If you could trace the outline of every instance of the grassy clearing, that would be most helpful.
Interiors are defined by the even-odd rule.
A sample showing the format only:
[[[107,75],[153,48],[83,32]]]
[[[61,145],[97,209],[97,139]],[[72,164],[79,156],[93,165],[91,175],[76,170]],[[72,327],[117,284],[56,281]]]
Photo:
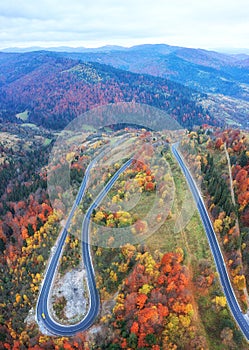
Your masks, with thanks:
[[[28,119],[28,111],[27,110],[21,113],[15,114],[17,115],[15,116],[23,121],[27,121]]]
[[[36,125],[32,123],[25,123],[20,125],[25,128],[26,127],[28,127],[34,129],[38,129],[40,128]]]
[[[170,216],[157,232],[154,233],[146,242],[150,250],[153,251],[158,249],[164,252],[172,250],[180,246],[185,251],[186,257],[190,258],[190,262],[192,259],[197,260],[211,258],[211,254],[209,250],[208,242],[198,213],[196,209],[194,210],[192,215],[189,215],[191,219],[187,221],[187,226],[183,225],[181,230],[176,233],[174,229],[176,220],[180,213],[186,197],[194,209],[195,206],[187,184],[178,166],[172,158],[168,156],[167,160],[169,161],[172,173],[175,183],[175,194],[171,217]],[[191,258],[189,256],[191,253]]]
[[[192,257],[198,261],[202,259],[208,259],[208,260],[212,259],[211,253],[209,247],[208,241],[205,234],[200,217],[197,211],[196,211],[187,226],[185,230],[188,242],[189,247],[191,251]]]
[[[155,233],[146,240],[146,245],[152,254],[154,251],[159,250],[164,253],[171,251],[173,251],[178,247],[182,247],[181,234],[178,233],[174,234],[173,231],[174,226],[172,220],[171,222],[167,221],[155,232]]]
[[[150,210],[154,202],[154,193],[142,193],[139,201],[135,207],[130,210],[130,213],[132,216],[135,215],[139,217],[141,219],[145,218],[146,215]]]
[[[44,141],[43,146],[45,146],[45,147],[50,145],[50,144],[52,141],[52,139],[46,138]]]
[[[95,132],[96,130],[93,126],[86,124],[84,124],[81,126],[82,130],[91,132]]]

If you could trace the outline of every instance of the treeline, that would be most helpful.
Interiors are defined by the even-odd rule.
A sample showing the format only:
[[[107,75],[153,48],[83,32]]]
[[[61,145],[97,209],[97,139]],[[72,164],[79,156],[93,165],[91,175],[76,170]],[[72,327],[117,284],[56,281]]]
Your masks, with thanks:
[[[202,157],[201,164],[201,169],[204,174],[204,181],[202,184],[202,188],[208,192],[212,199],[211,201],[212,203],[210,207],[212,216],[214,220],[219,219],[219,215],[223,212],[225,217],[231,218],[231,220],[227,220],[226,225],[223,225],[220,231],[221,236],[223,237],[228,234],[229,230],[235,225],[235,219],[237,216],[237,211],[235,207],[232,202],[231,191],[230,193],[229,185],[215,165],[213,156],[208,152],[205,163]],[[229,240],[228,244],[224,245],[226,251],[231,251],[234,249],[237,250],[240,246],[241,241],[239,236],[233,239]]]
[[[51,149],[51,145],[47,146],[35,145],[33,150],[25,150],[25,141],[23,145],[19,144],[19,150],[15,151],[11,148],[5,150],[5,160],[0,166],[0,196],[1,200],[0,209],[0,218],[7,213],[10,208],[8,202],[16,202],[27,199],[30,194],[34,193],[38,190],[45,190],[47,185],[46,182],[46,178],[40,174],[40,170],[48,161],[49,150]]]
[[[204,174],[204,179],[207,183],[208,192],[213,198],[214,203],[219,211],[224,210],[228,216],[231,212],[235,210],[234,206],[232,202],[231,193],[228,187],[226,180],[222,177],[221,177],[214,164],[214,158],[208,152],[207,159],[207,164],[206,166],[202,159],[201,165],[201,169]],[[215,216],[215,211],[213,214],[214,218],[219,212]]]

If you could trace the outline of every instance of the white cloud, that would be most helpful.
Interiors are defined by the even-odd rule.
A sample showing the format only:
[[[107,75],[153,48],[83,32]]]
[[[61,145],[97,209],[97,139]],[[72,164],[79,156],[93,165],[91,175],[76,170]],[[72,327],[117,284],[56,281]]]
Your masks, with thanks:
[[[125,0],[45,0],[39,1],[27,0],[21,1],[10,0],[0,3],[0,47],[15,46],[28,46],[39,43],[43,46],[57,45],[96,46],[100,44],[119,44],[129,46],[133,44],[163,42],[175,45],[199,47],[248,47],[249,27],[249,13],[248,0],[215,0],[204,1],[190,0]]]

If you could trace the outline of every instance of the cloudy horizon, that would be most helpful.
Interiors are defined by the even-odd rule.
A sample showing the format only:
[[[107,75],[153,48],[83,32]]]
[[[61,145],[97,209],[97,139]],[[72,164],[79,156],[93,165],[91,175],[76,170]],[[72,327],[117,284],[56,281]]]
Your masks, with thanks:
[[[90,1],[86,0],[52,0],[54,1],[44,0],[35,3],[31,0],[20,2],[15,0],[0,3],[0,49],[15,47],[23,48],[36,46],[43,47],[56,47],[60,46],[79,47],[98,47],[108,45],[119,45],[127,47],[142,44],[149,44],[163,43],[171,45],[209,49],[219,48],[224,49],[249,49],[248,39],[249,35],[249,9],[247,0],[232,1],[228,2],[224,0],[211,0],[202,3],[195,0],[177,0],[173,2],[166,0],[142,0],[133,1],[101,0]]]

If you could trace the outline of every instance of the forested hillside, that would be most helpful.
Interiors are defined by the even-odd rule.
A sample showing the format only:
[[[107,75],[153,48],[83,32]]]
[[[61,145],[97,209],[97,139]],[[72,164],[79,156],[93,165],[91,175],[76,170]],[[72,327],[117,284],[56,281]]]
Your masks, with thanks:
[[[85,61],[95,61],[111,65],[115,67],[138,73],[144,73],[169,79],[191,87],[207,93],[218,93],[248,100],[248,92],[246,95],[246,86],[241,84],[249,84],[248,73],[249,68],[248,63],[248,56],[230,55],[212,51],[159,44],[157,45],[141,45],[132,47],[128,49],[122,48],[115,50],[110,49],[105,51],[81,52],[64,52],[59,54],[64,57],[79,58]]]
[[[64,58],[55,53],[41,52],[21,54],[1,54],[0,67],[1,71],[0,80],[1,84],[0,91],[0,119],[15,120],[17,114],[25,112],[27,121],[57,129],[63,128],[70,121],[78,115],[96,106],[118,102],[129,102],[133,101],[150,105],[161,109],[167,112],[182,125],[190,128],[194,125],[200,125],[207,121],[211,124],[220,124],[201,107],[199,101],[206,97],[180,84],[157,77],[132,73],[97,63],[83,63],[79,60]]]
[[[249,94],[249,85],[248,73],[249,75],[248,55],[232,55],[211,51],[173,46],[163,44],[159,45],[141,45],[128,48],[107,48],[83,51],[79,50],[57,53],[62,57],[80,59],[85,62],[91,61],[108,64],[121,69],[141,74],[149,74],[158,77],[166,78],[201,92],[208,94],[208,99],[202,100],[202,105],[214,116],[229,126],[248,128]]]

